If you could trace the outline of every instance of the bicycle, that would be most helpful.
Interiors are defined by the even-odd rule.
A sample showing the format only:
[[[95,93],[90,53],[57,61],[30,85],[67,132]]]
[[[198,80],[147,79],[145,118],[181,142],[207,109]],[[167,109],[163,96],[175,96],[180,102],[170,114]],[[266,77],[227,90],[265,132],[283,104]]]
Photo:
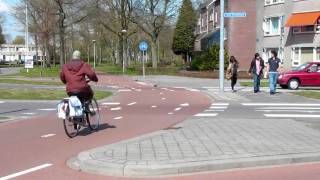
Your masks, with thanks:
[[[66,134],[69,138],[73,138],[77,136],[79,133],[81,128],[87,128],[92,131],[98,130],[100,123],[100,111],[99,106],[95,98],[94,97],[91,101],[87,101],[81,102],[83,109],[83,113],[82,117],[73,117],[69,116],[69,98],[66,98],[63,100],[65,112],[65,118],[63,119],[64,129]]]

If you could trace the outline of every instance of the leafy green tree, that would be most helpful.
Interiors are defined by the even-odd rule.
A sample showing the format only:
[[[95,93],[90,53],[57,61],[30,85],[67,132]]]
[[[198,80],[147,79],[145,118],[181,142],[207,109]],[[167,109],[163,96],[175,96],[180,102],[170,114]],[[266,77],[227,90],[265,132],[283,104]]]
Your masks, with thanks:
[[[23,36],[16,36],[12,43],[18,45],[25,44],[25,40]]]
[[[6,42],[4,34],[3,35],[1,24],[0,27],[0,44],[5,44]]]
[[[182,5],[180,9],[179,16],[176,26],[175,33],[174,31],[173,43],[172,48],[175,54],[184,56],[185,61],[187,61],[187,55],[194,51],[195,34],[194,34],[196,26],[197,19],[196,18],[196,13],[194,9],[190,0],[184,0]]]

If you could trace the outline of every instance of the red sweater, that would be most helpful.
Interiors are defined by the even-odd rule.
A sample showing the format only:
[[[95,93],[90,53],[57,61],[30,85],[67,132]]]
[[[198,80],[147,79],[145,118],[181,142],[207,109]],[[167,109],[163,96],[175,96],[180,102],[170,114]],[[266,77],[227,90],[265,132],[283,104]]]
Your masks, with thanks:
[[[98,79],[96,74],[88,64],[84,63],[84,61],[74,59],[76,60],[72,60],[63,66],[62,70],[60,74],[60,78],[63,83],[66,84],[66,89],[68,93],[77,92],[85,92],[89,90],[90,88],[86,81],[86,75],[91,81],[98,82]]]

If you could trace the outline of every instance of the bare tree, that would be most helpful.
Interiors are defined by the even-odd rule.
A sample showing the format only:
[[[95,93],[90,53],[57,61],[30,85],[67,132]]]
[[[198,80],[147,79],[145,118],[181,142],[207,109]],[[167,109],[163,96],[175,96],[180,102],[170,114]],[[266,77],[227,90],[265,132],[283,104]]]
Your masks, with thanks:
[[[152,63],[153,68],[157,68],[157,63],[159,62],[159,58],[158,54],[159,50],[159,36],[161,32],[166,25],[167,22],[172,18],[176,16],[177,1],[171,0],[136,0],[134,4],[136,10],[133,17],[131,19],[136,25],[148,35],[151,40]]]

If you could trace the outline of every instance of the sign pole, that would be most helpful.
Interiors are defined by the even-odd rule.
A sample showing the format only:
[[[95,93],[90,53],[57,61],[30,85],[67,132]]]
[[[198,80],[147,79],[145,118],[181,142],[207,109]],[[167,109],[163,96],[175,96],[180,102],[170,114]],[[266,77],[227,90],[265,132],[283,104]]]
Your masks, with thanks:
[[[220,26],[220,49],[219,60],[219,73],[220,87],[220,91],[223,92],[224,92],[224,32],[225,34],[224,29],[224,0],[221,0],[220,6],[221,6]]]
[[[142,56],[143,64],[143,79],[145,82],[145,51],[142,51],[143,57]]]

